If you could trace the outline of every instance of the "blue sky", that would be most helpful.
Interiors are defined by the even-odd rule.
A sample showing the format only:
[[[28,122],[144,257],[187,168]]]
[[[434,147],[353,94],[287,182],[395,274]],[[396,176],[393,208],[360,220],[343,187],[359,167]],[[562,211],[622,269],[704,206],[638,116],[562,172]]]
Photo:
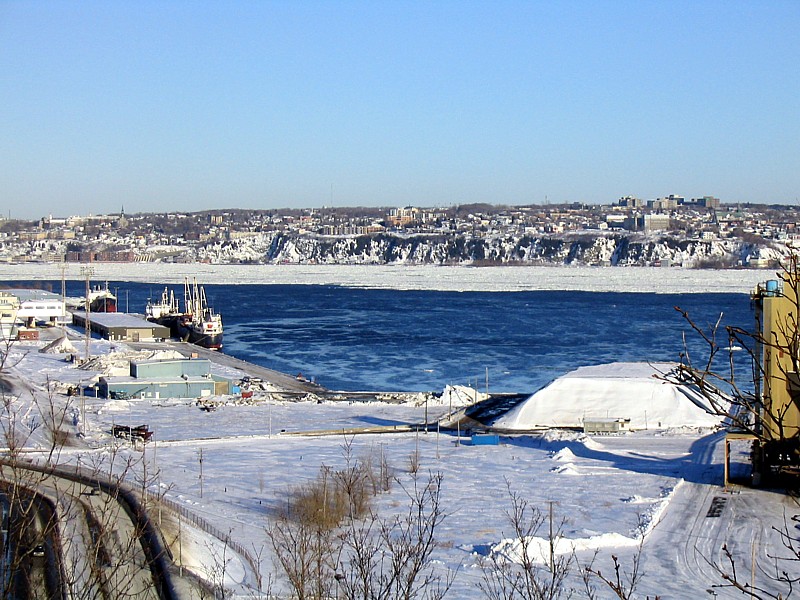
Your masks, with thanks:
[[[725,202],[796,203],[800,193],[800,2],[760,1],[627,2],[309,1],[214,2],[0,1],[0,211],[15,218],[113,212],[193,211],[214,208],[264,208],[375,205],[447,206],[474,202],[513,204],[572,202],[609,203],[626,194],[650,199],[672,193],[693,197],[713,194]]]

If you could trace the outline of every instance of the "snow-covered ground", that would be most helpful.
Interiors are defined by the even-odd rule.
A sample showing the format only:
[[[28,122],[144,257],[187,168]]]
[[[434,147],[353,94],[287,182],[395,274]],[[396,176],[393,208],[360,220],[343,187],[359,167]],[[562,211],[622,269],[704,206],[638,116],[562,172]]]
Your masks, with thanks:
[[[674,293],[747,292],[760,282],[775,278],[775,272],[768,270],[701,270],[676,268],[624,267],[543,267],[525,266],[503,267],[433,266],[297,265],[230,265],[147,263],[92,263],[94,280],[153,282],[163,284],[183,283],[185,277],[195,277],[204,284],[305,284],[394,289],[423,289],[447,291],[484,291],[565,290]],[[60,280],[61,266],[50,263],[26,263],[22,264],[0,264],[0,280]],[[64,275],[70,279],[82,279],[79,264],[68,264]]]
[[[510,508],[509,488],[545,512],[552,505],[556,520],[565,522],[558,551],[576,551],[579,562],[588,563],[597,549],[595,568],[611,573],[613,553],[627,569],[645,530],[642,558],[643,577],[638,596],[659,594],[664,598],[705,597],[707,588],[723,597],[740,595],[712,586],[723,582],[705,560],[719,561],[723,542],[736,551],[740,573],[749,573],[752,552],[762,560],[781,553],[779,541],[771,526],[781,527],[785,510],[793,510],[784,495],[748,489],[725,490],[722,486],[723,437],[711,428],[677,428],[641,431],[619,436],[586,436],[579,433],[553,430],[545,434],[503,436],[498,446],[474,446],[454,432],[368,434],[350,437],[330,432],[349,428],[419,424],[448,412],[449,401],[434,405],[333,402],[277,402],[264,395],[257,403],[240,403],[225,397],[217,410],[205,413],[188,400],[114,401],[86,398],[83,422],[79,403],[70,411],[72,428],[85,431],[85,438],[64,450],[60,460],[107,466],[116,448],[116,468],[127,464],[132,481],[144,478],[152,492],[165,492],[167,498],[234,539],[253,556],[263,556],[259,566],[265,578],[274,570],[265,532],[271,513],[292,486],[314,479],[323,467],[343,467],[345,446],[350,444],[355,457],[385,457],[399,483],[375,500],[381,515],[403,510],[405,503],[401,484],[411,484],[410,458],[419,451],[421,472],[443,474],[442,501],[448,515],[437,533],[440,546],[434,555],[438,568],[458,571],[449,598],[480,598],[481,560],[494,552],[513,560],[519,549],[505,514]],[[46,382],[85,383],[98,373],[78,369],[60,353],[39,353],[46,341],[15,343],[9,357],[10,372],[30,389],[18,398],[21,423],[36,423],[30,393],[41,399]],[[213,574],[220,559],[220,544],[190,528],[185,557],[198,570]],[[156,439],[142,451],[113,439],[109,432],[113,424],[138,425],[147,423]],[[256,580],[245,561],[236,555],[226,569],[226,584],[239,588]],[[579,397],[561,396],[561,410],[583,411]],[[721,517],[706,517],[714,498],[725,499]],[[93,356],[110,354],[111,344],[92,339]],[[747,447],[736,448],[735,460],[745,462]],[[296,434],[329,430],[329,435],[305,436]],[[768,584],[761,572],[756,570],[757,583]],[[115,361],[99,360],[94,363],[98,369]],[[40,434],[31,443],[44,443]],[[599,598],[612,597],[602,589]]]

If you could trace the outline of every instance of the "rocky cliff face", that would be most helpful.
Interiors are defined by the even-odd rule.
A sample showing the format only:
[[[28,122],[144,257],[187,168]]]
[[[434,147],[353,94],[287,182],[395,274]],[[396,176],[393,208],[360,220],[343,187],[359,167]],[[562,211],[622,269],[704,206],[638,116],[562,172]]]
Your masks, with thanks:
[[[383,234],[346,237],[333,237],[275,233],[216,243],[197,248],[197,259],[218,263],[256,262],[260,263],[381,264],[561,264],[643,266],[667,262],[688,267],[724,267],[778,259],[781,250],[763,246],[757,247],[739,240],[721,240],[711,241],[649,236],[638,234],[590,234],[551,236],[506,236],[474,237],[463,235],[401,235]]]

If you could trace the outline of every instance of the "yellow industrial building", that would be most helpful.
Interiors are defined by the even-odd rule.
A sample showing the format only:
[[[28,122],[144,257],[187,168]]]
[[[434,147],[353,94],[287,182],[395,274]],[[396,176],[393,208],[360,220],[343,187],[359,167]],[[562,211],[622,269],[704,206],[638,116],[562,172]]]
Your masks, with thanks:
[[[768,281],[758,286],[751,295],[756,319],[755,342],[755,357],[761,368],[760,376],[756,375],[753,412],[755,419],[753,430],[749,434],[754,441],[753,456],[753,481],[756,485],[765,477],[782,473],[800,474],[800,334],[798,286],[800,282],[794,269],[780,274],[781,279]],[[748,433],[737,431],[729,431],[727,440],[747,438]]]

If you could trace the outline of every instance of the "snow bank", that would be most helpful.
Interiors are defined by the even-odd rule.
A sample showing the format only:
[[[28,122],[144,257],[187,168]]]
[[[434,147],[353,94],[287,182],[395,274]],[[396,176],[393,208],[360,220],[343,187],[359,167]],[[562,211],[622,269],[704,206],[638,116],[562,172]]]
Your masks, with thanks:
[[[493,425],[499,428],[526,430],[538,427],[582,427],[585,420],[612,418],[630,419],[629,428],[634,429],[662,429],[678,427],[713,427],[719,424],[720,417],[709,413],[702,399],[688,388],[665,382],[655,377],[671,370],[675,365],[668,363],[612,363],[605,365],[582,367],[556,379],[496,421]]]
[[[161,350],[155,351],[147,350],[137,351],[123,350],[92,357],[89,361],[82,364],[80,369],[97,371],[104,376],[125,376],[130,374],[130,362],[150,360],[176,360],[184,358],[179,352],[172,350]]]
[[[629,536],[616,532],[594,535],[584,538],[570,538],[560,535],[553,540],[553,554],[556,556],[589,550],[599,550],[605,548],[633,547],[639,545],[658,523],[675,492],[682,482],[681,480],[675,487],[663,489],[661,497],[648,499],[636,496],[622,500],[623,503],[648,504],[648,508],[641,513],[639,527]],[[550,564],[550,540],[545,537],[530,536],[526,538],[506,538],[491,546],[491,555],[499,562],[511,562],[521,565],[526,552],[529,559],[540,564]],[[564,458],[557,455],[553,459]]]
[[[547,538],[539,537],[529,537],[524,541],[517,538],[504,539],[492,547],[492,555],[499,562],[509,562],[517,564],[522,564],[525,551],[531,561],[541,564],[549,564],[550,542]],[[613,532],[580,539],[570,539],[563,537],[558,537],[554,540],[553,553],[556,556],[587,550],[595,550],[612,547],[629,547],[638,545],[640,540]]]

